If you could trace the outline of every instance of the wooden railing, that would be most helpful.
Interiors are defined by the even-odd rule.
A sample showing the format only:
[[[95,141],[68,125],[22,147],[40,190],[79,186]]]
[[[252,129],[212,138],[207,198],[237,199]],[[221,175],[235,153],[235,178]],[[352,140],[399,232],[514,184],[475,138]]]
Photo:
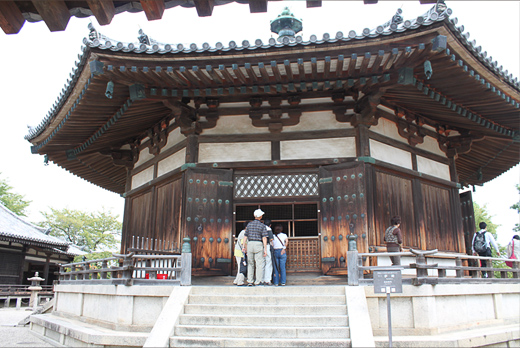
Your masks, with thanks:
[[[461,254],[457,254],[439,253],[437,250],[425,251],[410,249],[409,252],[390,253],[386,252],[374,253],[359,253],[356,251],[348,251],[348,260],[357,260],[357,262],[350,262],[348,266],[349,272],[349,277],[348,281],[349,285],[368,284],[372,282],[371,276],[373,271],[391,269],[412,270],[411,281],[412,285],[450,283],[481,283],[485,282],[504,283],[520,283],[520,261],[514,261],[512,268],[494,268],[492,261],[506,261],[500,258],[473,256]],[[364,259],[367,258],[389,257],[392,256],[398,256],[415,258],[415,262],[398,266],[364,266]],[[469,260],[480,262],[480,260],[487,260],[488,267],[471,266]],[[439,265],[437,261],[441,259],[448,260],[452,260],[452,265]],[[376,260],[369,260],[368,264],[377,264]]]
[[[191,285],[191,254],[188,243],[188,249],[181,254],[174,254],[164,255],[164,252],[141,254],[136,254],[132,252],[122,255],[114,254],[113,257],[60,265],[59,278],[59,284],[111,284],[138,285]]]
[[[0,285],[0,301],[3,300],[4,302],[4,307],[6,308],[10,307],[12,301],[16,301],[16,308],[19,309],[24,305],[29,306],[32,298],[36,299],[36,304],[38,304],[43,300],[48,301],[54,297],[53,285],[40,285],[41,290],[29,290],[30,285]]]

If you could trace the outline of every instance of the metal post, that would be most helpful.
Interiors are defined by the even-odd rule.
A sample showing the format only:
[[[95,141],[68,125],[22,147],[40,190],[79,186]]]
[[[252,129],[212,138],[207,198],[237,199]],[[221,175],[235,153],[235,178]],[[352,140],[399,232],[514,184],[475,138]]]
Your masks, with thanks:
[[[388,286],[386,287],[387,305],[387,312],[388,320],[387,318],[388,324],[388,329],[389,343],[389,347],[391,348],[392,346],[392,333],[391,314],[390,291],[390,287]]]

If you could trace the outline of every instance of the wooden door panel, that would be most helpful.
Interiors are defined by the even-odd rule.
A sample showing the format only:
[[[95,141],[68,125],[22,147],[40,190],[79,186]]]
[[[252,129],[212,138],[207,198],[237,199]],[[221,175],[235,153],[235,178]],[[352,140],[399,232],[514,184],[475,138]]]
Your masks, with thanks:
[[[346,272],[346,263],[348,247],[348,235],[357,235],[357,244],[359,252],[365,252],[367,248],[366,236],[367,226],[367,202],[365,168],[364,162],[352,162],[339,165],[320,167],[320,178],[319,185],[320,197],[321,243],[322,271],[326,274]]]
[[[125,219],[128,219],[125,243],[122,247],[122,252],[125,253],[127,249],[131,247],[132,241],[138,237],[141,239],[151,239],[155,238],[151,229],[153,192],[152,189],[130,198],[130,211],[128,215],[125,215]]]
[[[232,170],[203,169],[193,168],[185,171],[185,217],[184,222],[186,234],[192,241],[193,269],[193,274],[230,274],[232,261],[232,246],[233,204],[232,199],[233,195]]]
[[[182,196],[182,180],[178,178],[175,180],[156,187],[156,206],[155,229],[155,237],[159,240],[165,242],[166,245],[173,245],[175,249],[180,248],[181,243],[180,236],[180,220]]]

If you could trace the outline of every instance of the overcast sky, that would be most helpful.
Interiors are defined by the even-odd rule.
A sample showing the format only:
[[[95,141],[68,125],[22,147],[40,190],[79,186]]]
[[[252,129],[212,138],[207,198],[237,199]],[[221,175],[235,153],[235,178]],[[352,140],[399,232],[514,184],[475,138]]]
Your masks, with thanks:
[[[302,37],[306,42],[313,33],[320,39],[325,32],[333,36],[341,30],[346,36],[351,29],[359,33],[365,28],[373,28],[390,20],[398,8],[403,8],[403,19],[412,19],[425,13],[432,5],[422,5],[417,1],[381,1],[374,5],[364,5],[362,1],[323,1],[321,8],[306,9],[304,1],[268,2],[268,13],[250,14],[248,5],[234,3],[215,7],[211,17],[198,17],[195,8],[176,7],[165,11],[162,20],[148,22],[143,12],[116,15],[109,26],[99,26],[94,17],[81,19],[72,17],[65,31],[51,33],[43,22],[25,24],[18,35],[7,35],[0,31],[0,115],[1,119],[0,156],[0,178],[7,179],[13,190],[32,202],[29,208],[29,219],[34,222],[43,220],[40,211],[47,211],[48,207],[77,209],[87,211],[110,210],[122,220],[124,205],[124,198],[97,187],[53,164],[45,166],[43,156],[31,155],[29,142],[23,138],[28,134],[28,126],[36,126],[42,121],[63,89],[81,50],[83,38],[88,36],[88,23],[92,22],[98,31],[117,42],[137,42],[138,30],[142,29],[150,38],[163,43],[188,45],[195,42],[200,47],[206,41],[213,47],[221,41],[226,47],[231,39],[240,44],[244,39],[253,42],[257,39],[267,42],[270,37],[278,37],[270,32],[270,21],[280,14],[284,6],[289,6],[296,17],[303,20]],[[514,76],[519,77],[520,1],[448,1],[446,5],[453,10],[452,18],[457,17],[458,22],[485,51]],[[506,244],[513,234],[512,229],[519,219],[518,214],[509,207],[520,200],[515,185],[519,183],[520,170],[518,166],[482,187],[477,187],[472,198],[480,205],[486,205],[494,223],[502,225],[499,231],[499,243]]]

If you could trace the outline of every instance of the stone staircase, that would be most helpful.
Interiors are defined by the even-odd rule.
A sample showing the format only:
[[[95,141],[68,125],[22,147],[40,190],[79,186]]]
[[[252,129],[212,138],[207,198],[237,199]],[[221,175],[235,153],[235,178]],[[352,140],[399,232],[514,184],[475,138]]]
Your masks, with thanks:
[[[347,312],[345,286],[333,286],[237,287],[199,286],[193,288],[184,309],[174,330],[174,334],[170,339],[170,347],[313,347],[351,347],[350,332]]]

